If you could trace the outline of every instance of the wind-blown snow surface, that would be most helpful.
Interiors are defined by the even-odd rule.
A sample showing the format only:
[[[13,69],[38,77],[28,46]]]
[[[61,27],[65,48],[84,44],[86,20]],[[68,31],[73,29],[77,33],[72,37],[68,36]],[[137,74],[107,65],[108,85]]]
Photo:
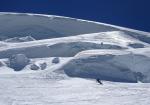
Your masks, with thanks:
[[[149,105],[150,103],[150,55],[150,33],[121,27],[107,24],[59,16],[35,14],[15,13],[0,13],[0,85],[0,105],[73,105],[136,105]],[[100,85],[94,80],[98,78],[102,80],[103,85]],[[15,70],[16,65],[21,65],[22,69],[18,71]],[[25,63],[24,58],[29,62]]]
[[[60,80],[44,78],[33,78],[17,76],[8,76],[6,77],[2,77],[1,76],[0,81],[3,86],[1,86],[0,93],[0,104],[3,105],[77,105],[75,104],[82,105],[136,105],[149,105],[150,103],[149,99],[150,95],[149,93],[150,91],[150,84],[141,84],[143,83],[136,84],[132,84],[128,83],[124,84],[122,83],[118,83],[104,82],[104,85],[100,85],[91,80],[88,80],[76,78],[67,79],[63,80],[63,79]]]

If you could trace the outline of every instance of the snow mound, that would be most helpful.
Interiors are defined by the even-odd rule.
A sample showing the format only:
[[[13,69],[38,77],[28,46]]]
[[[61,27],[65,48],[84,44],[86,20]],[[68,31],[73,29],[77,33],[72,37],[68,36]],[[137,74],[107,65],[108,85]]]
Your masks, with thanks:
[[[31,70],[39,70],[40,68],[38,65],[34,64],[33,63],[30,67]]]
[[[121,82],[135,82],[139,81],[144,82],[150,82],[148,79],[149,77],[150,79],[150,73],[149,68],[150,62],[150,58],[146,56],[140,54],[136,54],[130,51],[124,51],[126,50],[121,51],[117,50],[90,50],[88,51],[84,51],[76,55],[75,58],[62,67],[66,74],[72,77],[92,78],[98,78],[104,80],[114,81]]]
[[[9,66],[8,64],[9,67],[14,69],[15,71],[19,71],[23,69],[24,67],[28,65],[30,61],[26,56],[27,55],[21,54],[15,54],[17,55],[12,55],[9,59]]]
[[[30,69],[33,70],[45,70],[47,67],[48,66],[46,62],[42,62],[38,63],[34,62],[36,63],[33,63],[30,65]]]

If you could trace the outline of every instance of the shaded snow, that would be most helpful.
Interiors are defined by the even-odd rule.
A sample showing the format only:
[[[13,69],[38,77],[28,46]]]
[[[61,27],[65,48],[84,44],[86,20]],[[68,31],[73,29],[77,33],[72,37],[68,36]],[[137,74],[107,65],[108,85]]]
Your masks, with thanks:
[[[146,39],[145,37],[147,37],[147,40],[149,40],[149,33],[131,29],[126,28],[112,25],[107,24],[103,23],[90,21],[79,19],[72,18],[60,16],[50,15],[37,14],[21,13],[11,13],[1,12],[0,15],[0,19],[1,25],[3,25],[0,29],[0,33],[2,36],[0,37],[11,37],[26,36],[29,34],[33,37],[37,39],[41,39],[61,37],[68,36],[72,36],[80,34],[84,34],[101,32],[112,31],[123,31],[128,33],[137,38],[141,38],[139,37]]]
[[[73,60],[64,66],[64,69],[66,73],[70,76],[89,78],[98,78],[106,80],[117,81],[124,81],[137,82],[138,75],[136,75],[136,73],[140,73],[144,76],[139,78],[141,78],[141,82],[150,82],[150,78],[149,80],[150,74],[149,68],[150,62],[150,57],[146,55],[143,53],[137,53],[137,50],[114,50],[90,50],[88,51],[84,51],[77,54]],[[140,49],[145,51],[145,52],[148,50],[144,49]]]
[[[117,51],[114,52],[110,50],[104,53],[103,51],[100,55],[101,50],[97,52],[100,54],[98,54],[94,53],[94,51],[92,52],[88,51],[90,52],[80,54],[70,62],[67,64],[62,68],[66,73],[67,74],[72,77],[76,77],[91,78],[97,79],[98,78],[102,80],[106,80],[122,82],[137,82],[136,75],[135,77],[134,72],[131,71],[130,68],[127,67],[123,65],[119,65],[120,60],[113,61],[113,59],[114,59],[119,56],[122,57],[127,55],[120,52],[122,51],[117,52]],[[128,55],[127,56],[128,58]]]

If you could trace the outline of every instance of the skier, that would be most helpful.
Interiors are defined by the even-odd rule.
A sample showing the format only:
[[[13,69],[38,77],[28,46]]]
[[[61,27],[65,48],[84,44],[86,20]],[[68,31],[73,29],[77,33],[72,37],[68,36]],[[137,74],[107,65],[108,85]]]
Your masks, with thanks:
[[[104,45],[102,41],[101,44],[102,47]]]
[[[97,78],[96,80],[100,85],[104,85],[103,84],[99,78]]]
[[[104,45],[102,41],[101,43],[100,46],[103,50],[103,45]]]

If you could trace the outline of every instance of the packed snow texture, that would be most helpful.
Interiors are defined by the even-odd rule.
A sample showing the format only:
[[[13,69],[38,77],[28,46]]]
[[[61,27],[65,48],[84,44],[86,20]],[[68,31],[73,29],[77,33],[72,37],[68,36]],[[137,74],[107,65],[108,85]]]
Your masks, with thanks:
[[[0,77],[0,105],[73,105],[136,105],[149,105],[150,103],[149,99],[150,95],[150,47],[150,33],[126,28],[102,23],[66,17],[49,15],[34,14],[18,13],[0,13]],[[96,83],[96,78],[102,81],[103,85]]]

